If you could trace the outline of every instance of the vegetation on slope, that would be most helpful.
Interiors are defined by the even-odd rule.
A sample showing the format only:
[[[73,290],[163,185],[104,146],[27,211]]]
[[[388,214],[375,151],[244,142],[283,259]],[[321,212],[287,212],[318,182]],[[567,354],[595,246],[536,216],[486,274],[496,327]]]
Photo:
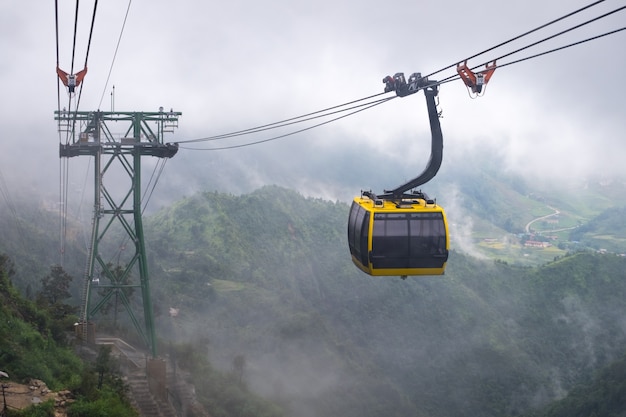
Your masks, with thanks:
[[[626,310],[620,300],[626,293],[624,274],[626,259],[612,255],[580,253],[565,257],[537,269],[477,260],[452,252],[446,276],[407,279],[373,278],[360,273],[349,261],[344,234],[348,205],[307,198],[279,187],[267,187],[245,196],[205,193],[186,199],[147,220],[157,304],[181,308],[176,323],[161,319],[163,334],[206,340],[205,347],[215,365],[230,370],[235,356],[245,356],[248,367],[245,378],[252,389],[286,406],[290,416],[324,415],[371,416],[517,415],[559,398],[623,353],[626,335],[620,321]]]
[[[200,401],[225,416],[242,413],[241,404],[278,416],[282,410],[249,395],[249,389],[279,404],[290,417],[316,415],[379,416],[518,415],[577,392],[577,386],[624,353],[625,331],[622,327],[625,259],[612,254],[580,253],[565,256],[538,268],[522,267],[502,262],[480,261],[452,252],[446,276],[399,279],[372,278],[361,273],[349,261],[345,239],[346,204],[302,197],[298,193],[276,187],[267,187],[243,196],[205,192],[185,199],[146,219],[145,224],[158,335],[180,341],[192,341],[193,353],[184,357],[192,360]],[[54,318],[44,302],[20,313],[36,322]],[[181,309],[177,318],[167,316],[169,306]],[[45,288],[44,283],[29,275],[34,288]],[[505,225],[507,213],[500,213],[497,220]],[[50,326],[50,335],[62,334]],[[74,282],[68,292],[77,291]],[[208,357],[212,365],[201,363]]]
[[[54,340],[50,324],[52,320],[47,311],[40,309],[32,302],[23,298],[19,293],[10,280],[13,269],[12,262],[3,254],[0,258],[0,341],[1,345],[0,356],[0,369],[10,372],[10,376],[17,381],[27,381],[31,378],[44,380],[54,390],[65,386],[76,387],[80,384],[78,377],[82,370],[82,363],[72,352],[59,344],[59,340]]]
[[[626,226],[624,219],[626,216],[626,207],[614,207],[606,210],[595,218],[575,229],[570,235],[570,239],[581,242],[585,246],[591,247],[598,250],[602,249],[619,253],[626,253]]]
[[[564,398],[551,404],[543,409],[530,413],[526,417],[587,417],[591,416],[622,417],[626,414],[626,378],[626,358],[623,357],[602,370],[588,383],[578,385]]]
[[[71,350],[65,333],[72,330],[72,324],[77,318],[70,313],[71,307],[62,302],[69,296],[67,285],[72,279],[58,267],[54,267],[49,275],[42,279],[44,291],[38,295],[38,303],[33,302],[24,298],[13,285],[11,279],[14,273],[13,264],[6,255],[0,255],[0,369],[7,373],[11,381],[26,384],[33,379],[43,380],[51,390],[71,390],[78,400],[67,409],[69,417],[98,417],[106,415],[115,415],[121,417],[135,417],[136,413],[127,399],[125,388],[120,379],[112,373],[107,352],[94,364],[86,364]],[[54,416],[54,402],[46,402],[40,405],[35,405],[23,410],[8,409],[10,417]],[[104,377],[99,382],[96,376],[98,372]],[[108,366],[102,367],[103,362]]]

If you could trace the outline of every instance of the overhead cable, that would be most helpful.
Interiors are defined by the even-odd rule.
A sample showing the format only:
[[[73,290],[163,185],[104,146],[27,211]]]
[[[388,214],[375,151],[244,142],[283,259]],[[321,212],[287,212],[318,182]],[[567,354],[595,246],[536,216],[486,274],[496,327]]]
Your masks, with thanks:
[[[537,27],[531,30],[521,34],[501,43],[466,58],[466,60],[469,60],[492,51],[524,37],[540,30],[565,19],[570,17],[583,11],[599,4],[606,0],[599,0],[588,5],[569,13],[551,21]],[[452,68],[456,66],[456,62],[452,64],[447,66],[429,74],[425,77],[429,77],[444,71]]]
[[[114,53],[105,84],[103,90],[101,98],[97,107],[100,108],[108,85],[113,68],[116,58],[121,41],[124,30],[129,13],[132,2],[132,0],[129,0],[125,15],[120,32]]]
[[[92,15],[92,19],[91,23],[87,46],[85,57],[84,68],[87,68],[90,49],[95,22],[98,0],[94,0],[94,6]],[[80,100],[82,96],[82,92],[84,83],[84,81],[80,83],[80,88],[77,102],[76,103],[76,107],[74,115],[75,115],[79,108]]]
[[[329,112],[328,111],[380,95],[380,94],[362,99],[292,118],[243,130],[197,139],[179,141],[175,142],[179,144],[210,141],[225,139],[256,133],[307,121],[317,118],[324,117],[340,112],[350,110],[351,108]],[[589,24],[626,9],[626,5],[598,16],[559,32],[500,56],[496,60],[506,58]],[[494,50],[546,27],[563,20],[599,4],[606,0],[599,0],[560,17],[540,26],[467,58],[470,59]],[[292,135],[341,119],[355,113],[349,114],[318,124],[309,127],[266,139],[254,141],[243,144],[211,148],[180,147],[184,149],[203,150],[217,150],[238,148],[262,143]],[[618,29],[609,32],[539,53],[504,64],[499,63],[498,67],[500,68],[558,51],[619,32],[624,29]],[[459,75],[455,74],[436,82],[438,85],[459,79]],[[426,76],[428,77],[456,66],[456,62]],[[365,110],[374,106],[368,106],[358,111]],[[477,68],[485,64],[471,68]],[[376,105],[381,104],[376,101]]]
[[[79,4],[79,0],[76,0],[75,15],[74,22],[74,26],[73,41],[72,48],[71,69],[70,74],[74,74],[74,70],[75,52],[76,48],[77,32],[78,22]]]
[[[381,104],[396,98],[396,95],[378,100],[365,107],[361,108],[349,113],[305,128],[280,135],[264,139],[242,144],[211,148],[195,148],[184,146],[179,147],[183,149],[200,150],[208,150],[212,151],[219,150],[223,150],[239,148],[255,145],[272,141],[297,134],[336,121],[360,112]]]
[[[251,128],[214,136],[177,142],[178,144],[185,143],[192,143],[218,140],[250,134],[287,126],[302,122],[324,117],[366,106],[386,100],[387,99],[381,99],[366,103],[344,108],[345,106],[375,97],[385,94],[386,93],[379,93],[374,95],[317,111],[300,116],[287,119],[280,121]]]

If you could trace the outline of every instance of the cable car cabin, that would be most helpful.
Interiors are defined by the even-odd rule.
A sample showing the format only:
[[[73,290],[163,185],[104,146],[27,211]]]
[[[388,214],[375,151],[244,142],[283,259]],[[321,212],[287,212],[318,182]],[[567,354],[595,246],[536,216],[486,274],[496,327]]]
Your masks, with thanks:
[[[372,199],[365,195],[360,197],[355,197],[351,207],[348,226],[348,240],[353,263],[365,273],[375,276],[443,275],[448,257],[449,247],[448,227],[444,210],[432,201],[419,198],[411,199],[404,199],[400,202],[377,199]]]

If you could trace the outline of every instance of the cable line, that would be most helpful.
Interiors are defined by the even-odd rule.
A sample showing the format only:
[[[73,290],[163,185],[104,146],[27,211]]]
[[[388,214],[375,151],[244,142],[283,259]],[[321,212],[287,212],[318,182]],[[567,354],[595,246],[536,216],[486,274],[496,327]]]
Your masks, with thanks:
[[[513,61],[503,64],[498,65],[499,68],[515,64],[531,59],[535,58],[565,49],[571,47],[575,46],[594,40],[620,32],[626,30],[626,26],[621,28],[617,29],[598,35],[579,41],[572,43],[533,55]]]
[[[77,30],[78,22],[79,4],[79,0],[76,0],[75,16],[74,23],[73,45],[72,48],[71,70],[70,74],[74,74],[75,49],[76,49]]]
[[[505,67],[522,62],[539,57],[563,50],[571,47],[580,45],[590,41],[595,40],[624,31],[626,30],[626,26],[621,28],[617,29],[597,35],[578,41],[542,52],[522,58],[506,63],[502,64],[498,64],[498,68],[502,68]],[[438,81],[433,85],[440,85],[448,83],[460,79],[459,75],[453,75]],[[422,90],[423,88],[418,89]]]
[[[390,99],[397,98],[393,96],[368,103],[359,105],[346,109],[338,110],[324,114],[317,115],[326,111],[339,108],[348,104],[357,102],[361,100],[354,101],[297,117],[295,117],[257,127],[204,138],[177,142],[179,144],[191,143],[224,139],[250,134],[257,133],[275,128],[282,127],[327,116],[361,107],[363,108],[347,114],[309,127],[273,137],[247,143],[213,148],[197,148],[185,146],[180,146],[181,149],[196,150],[224,150],[245,147],[268,142],[306,131],[338,120],[386,102]],[[507,63],[498,65],[499,68],[509,66],[514,64],[562,50],[626,30],[626,27],[611,31],[533,55],[526,57]],[[626,6],[623,7],[566,30],[502,56],[499,59],[507,57],[575,29],[626,8]],[[436,85],[441,85],[459,79],[459,75],[454,75],[438,81],[437,80]],[[370,96],[360,100],[378,96],[385,93]],[[305,116],[318,115],[303,119]]]
[[[93,31],[95,23],[96,14],[98,2],[98,0],[95,0],[94,5],[93,13],[92,16],[92,20],[90,29],[89,36],[86,53],[84,67],[87,67],[88,62],[88,58],[90,50],[90,47],[92,39]]]
[[[59,25],[58,20],[59,22],[58,15],[58,0],[55,0],[55,26],[56,48],[56,64],[59,68]],[[57,81],[57,96],[58,106],[57,110],[60,111],[61,107],[60,88],[60,80],[57,75],[56,79]],[[60,131],[59,134],[60,136]]]
[[[102,95],[97,108],[100,108],[108,85],[113,68],[118,51],[121,41],[124,30],[128,16],[132,1],[133,0],[129,0],[126,12],[120,33],[114,53],[105,84],[104,86]]]
[[[353,109],[357,107],[366,106],[361,111],[374,106],[369,103],[332,112],[330,111],[364,100],[378,96],[386,93],[381,93],[364,98],[303,115],[256,127],[197,139],[179,141],[175,143],[182,144],[226,139],[249,134],[253,134],[272,129],[291,125]],[[502,55],[494,60],[506,58],[547,41],[609,16],[626,8],[626,5],[608,12],[532,43],[508,53]],[[469,59],[482,55],[544,28],[604,2],[606,0],[599,0],[594,2],[533,29],[472,56]],[[199,150],[219,150],[236,148],[258,144],[299,133],[340,119],[356,113],[352,113],[306,128],[267,139],[241,144],[216,148],[202,148],[180,147],[184,149]],[[498,67],[507,66],[554,52],[621,31],[617,30],[576,42],[514,61],[506,64],[499,64]],[[439,85],[459,79],[459,75],[455,74],[436,82]],[[428,75],[428,77],[456,66],[456,62]],[[382,104],[382,102],[376,102],[375,105]],[[482,65],[471,68],[474,69]]]
[[[378,100],[372,103],[368,103],[369,105],[344,115],[298,130],[284,134],[248,143],[214,148],[194,148],[183,146],[179,147],[183,149],[211,151],[232,149],[245,147],[268,142],[283,138],[315,128],[344,118],[355,114],[391,100],[397,98],[397,96],[393,96]]]
[[[471,68],[472,70],[483,66],[492,61],[497,61],[538,45],[542,43],[577,29],[623,10],[626,9],[626,6],[622,6],[609,12],[586,21],[540,40],[505,54],[481,64],[475,66]],[[568,47],[576,45],[621,31],[622,29],[617,30],[600,35],[581,41],[541,53],[522,59],[514,61],[508,64],[498,64],[499,68],[536,57],[567,48]],[[456,75],[452,75],[439,81],[440,84],[460,78]],[[454,65],[446,67],[451,69]]]
[[[472,59],[506,45],[517,40],[551,25],[565,19],[570,17],[587,9],[597,5],[605,1],[606,0],[599,0],[597,1],[549,22],[501,43],[469,57],[465,59],[468,60]],[[454,67],[457,63],[454,63],[425,76],[429,77],[446,70]]]
[[[503,55],[495,59],[498,60],[508,57],[514,54],[530,48],[546,41],[557,37],[586,25],[594,22],[601,19],[623,10],[626,9],[626,5],[618,8],[599,16],[579,24],[538,41],[509,53]]]
[[[69,160],[61,158],[59,168],[59,191],[60,197],[59,201],[60,229],[60,246],[61,266],[64,262],[65,246],[67,230],[69,177]],[[62,142],[62,129],[66,132],[65,141],[67,145],[75,134],[76,122],[76,117],[79,107],[84,83],[81,82],[77,100],[75,102],[74,109],[72,109],[73,94],[69,94],[67,108],[67,115],[73,115],[63,120],[59,120],[58,126],[59,130],[59,141]],[[76,0],[73,34],[72,49],[72,53],[70,74],[74,74],[76,58],[76,50],[78,35],[79,0]],[[97,12],[98,0],[94,0],[94,4],[86,51],[85,55],[84,68],[87,68]],[[55,29],[57,69],[60,65],[59,17],[58,8],[58,0],[55,0]],[[57,79],[58,111],[61,112],[61,90],[59,76]]]
[[[67,200],[67,176],[66,171],[68,162],[60,159],[59,164],[59,234],[60,245],[59,250],[61,258],[59,263],[62,267],[64,264],[64,248],[66,236],[67,206],[66,202]],[[55,27],[56,49],[56,66],[59,67],[60,63],[59,29],[58,0],[55,0]],[[57,75],[57,101],[58,111],[61,112],[61,95],[60,80]],[[61,121],[59,121],[58,126],[59,142],[61,142]]]
[[[351,110],[361,107],[367,106],[371,104],[386,100],[387,99],[380,99],[375,101],[357,105],[343,109],[330,112],[327,111],[339,108],[356,102],[385,94],[386,93],[380,93],[375,95],[351,102],[310,113],[300,116],[287,119],[277,122],[234,132],[215,136],[176,142],[177,143],[190,143],[219,140],[251,134],[278,128],[316,119]],[[323,114],[318,114],[318,113],[328,112]]]
[[[91,23],[85,58],[84,68],[87,69],[88,60],[92,38],[96,15],[98,0],[94,0],[94,6],[92,15],[92,19]],[[82,94],[84,82],[83,80],[80,85],[79,95],[76,103],[76,107],[74,115],[76,116],[76,112],[78,111]]]
[[[321,115],[313,117],[308,117],[314,115],[343,107],[366,100],[383,95],[384,93],[379,93],[366,97],[351,101],[299,116],[286,119],[280,121],[246,129],[218,135],[195,139],[179,141],[175,143],[189,143],[206,141],[210,141],[245,135],[246,134],[255,133],[271,129],[285,126],[309,120],[352,109],[358,106]],[[371,103],[361,104],[363,106]],[[295,121],[299,119],[303,119],[305,120]]]
[[[549,26],[560,21],[565,19],[599,4],[606,0],[599,0],[579,9],[551,21],[519,35],[490,48],[466,58],[469,62],[469,60],[485,54],[501,47],[531,34]],[[457,64],[455,63],[429,74],[425,77],[430,77],[453,67]]]

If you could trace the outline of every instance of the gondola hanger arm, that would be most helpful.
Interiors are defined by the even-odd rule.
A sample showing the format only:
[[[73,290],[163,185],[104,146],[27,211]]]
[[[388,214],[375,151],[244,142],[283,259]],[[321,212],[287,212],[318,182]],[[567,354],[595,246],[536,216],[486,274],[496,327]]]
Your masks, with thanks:
[[[435,177],[441,165],[443,156],[443,137],[439,119],[439,115],[435,98],[438,93],[438,81],[430,80],[426,77],[422,77],[420,73],[413,73],[406,81],[403,73],[396,73],[393,77],[388,76],[383,79],[383,83],[385,83],[385,92],[395,91],[398,97],[403,97],[413,94],[421,90],[424,91],[426,99],[431,131],[431,153],[428,164],[422,173],[413,179],[391,190],[385,190],[385,194],[377,197],[384,199],[391,199],[398,200],[408,191],[416,188],[426,183]]]

